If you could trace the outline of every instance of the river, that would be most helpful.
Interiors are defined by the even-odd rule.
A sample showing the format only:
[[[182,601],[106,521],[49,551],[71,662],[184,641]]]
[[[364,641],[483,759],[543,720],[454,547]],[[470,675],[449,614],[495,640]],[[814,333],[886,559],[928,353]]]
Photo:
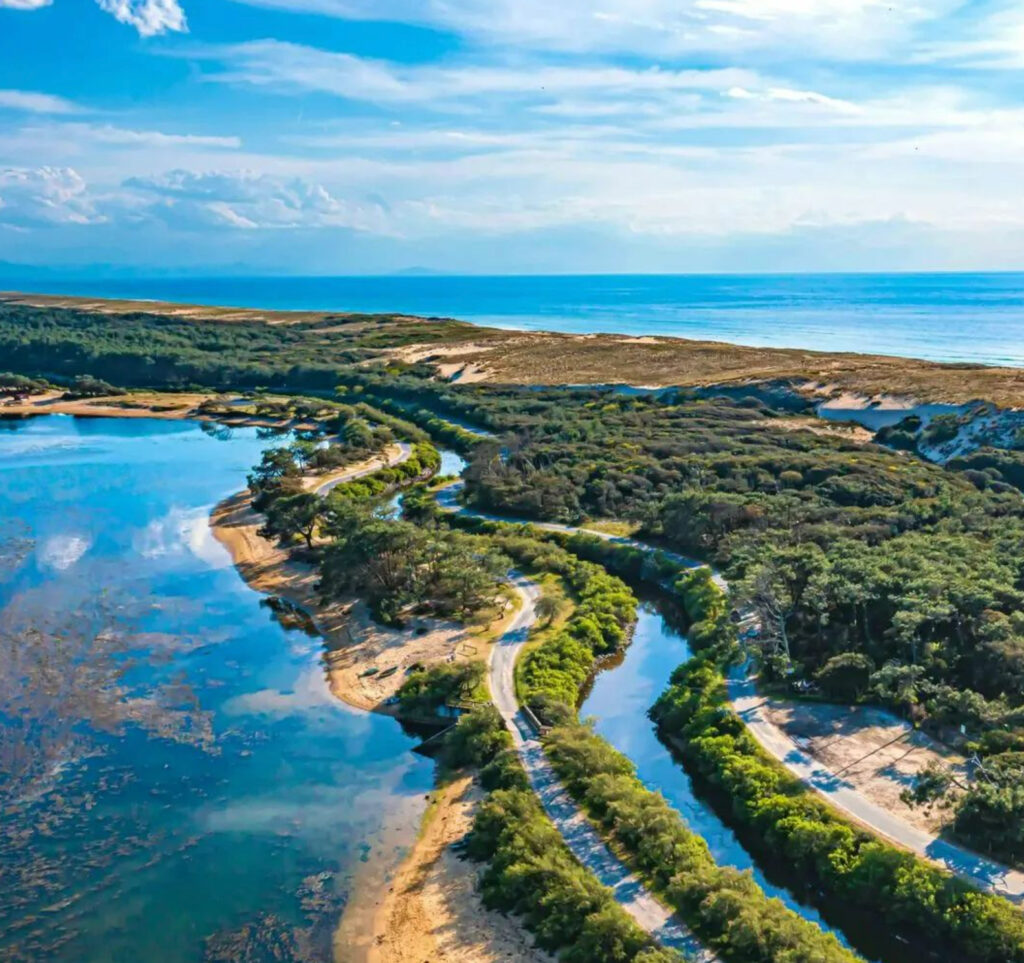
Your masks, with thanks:
[[[189,422],[52,418],[0,422],[0,904],[0,957],[6,961],[195,963],[233,959],[329,960],[332,932],[346,902],[372,873],[394,866],[415,835],[433,777],[433,763],[409,751],[416,742],[391,719],[349,709],[331,697],[325,684],[320,640],[283,628],[241,579],[207,528],[208,511],[219,499],[243,487],[246,473],[272,441],[252,429],[224,430]]]

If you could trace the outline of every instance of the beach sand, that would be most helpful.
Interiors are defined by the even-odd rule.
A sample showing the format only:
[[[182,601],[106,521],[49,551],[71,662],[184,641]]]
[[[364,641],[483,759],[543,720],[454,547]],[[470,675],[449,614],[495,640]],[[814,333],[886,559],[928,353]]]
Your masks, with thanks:
[[[306,611],[325,642],[328,679],[332,694],[352,706],[369,711],[391,712],[385,702],[398,691],[407,674],[401,670],[419,661],[425,664],[482,656],[479,646],[472,643],[465,627],[435,620],[420,619],[412,630],[392,629],[374,624],[364,604],[355,598],[326,603],[316,590],[317,570],[257,533],[263,519],[251,508],[249,492],[241,492],[219,503],[211,514],[212,534],[228,549],[238,570],[249,586],[264,594],[282,597]],[[400,670],[382,679],[378,677],[394,666]],[[373,666],[379,670],[374,676],[362,675]]]
[[[336,958],[340,963],[503,963],[554,963],[554,958],[532,946],[532,939],[515,919],[484,908],[477,885],[480,865],[458,857],[450,847],[467,834],[483,794],[468,776],[462,776],[437,790],[418,842],[382,898],[374,918],[373,941],[367,952],[345,955],[345,923],[339,928]]]

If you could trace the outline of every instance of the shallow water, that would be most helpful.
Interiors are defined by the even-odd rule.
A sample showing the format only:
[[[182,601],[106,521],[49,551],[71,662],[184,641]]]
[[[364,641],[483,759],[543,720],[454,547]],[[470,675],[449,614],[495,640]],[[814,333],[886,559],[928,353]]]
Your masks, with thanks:
[[[751,345],[876,353],[943,361],[966,361],[1003,365],[1024,366],[1024,275],[1009,273],[946,274],[688,275],[610,275],[534,277],[328,277],[168,278],[109,280],[10,279],[7,288],[62,294],[178,301],[191,303],[281,309],[409,313],[449,317],[503,327],[583,333],[611,332],[639,335],[665,335]]]
[[[207,516],[214,502],[240,488],[267,442],[252,429],[216,430],[191,423],[148,420],[92,420],[52,417],[0,424],[0,891],[0,959],[9,960],[187,963],[234,958],[328,960],[331,934],[357,874],[378,863],[394,864],[414,836],[433,774],[431,762],[409,751],[415,743],[393,720],[350,710],[331,697],[325,684],[320,641],[281,627],[236,573],[226,553],[209,535]]]

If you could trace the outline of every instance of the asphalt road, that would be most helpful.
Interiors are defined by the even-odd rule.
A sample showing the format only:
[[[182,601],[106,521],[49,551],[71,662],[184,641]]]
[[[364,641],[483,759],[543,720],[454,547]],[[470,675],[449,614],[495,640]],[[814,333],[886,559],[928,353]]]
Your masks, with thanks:
[[[1019,903],[1024,902],[1024,873],[1013,869],[915,827],[868,799],[849,783],[837,777],[804,752],[783,732],[768,721],[761,710],[764,700],[757,694],[755,683],[745,667],[737,667],[728,678],[728,697],[734,709],[760,744],[806,785],[825,797],[830,803],[879,835],[932,861],[981,889]],[[496,521],[527,523],[544,530],[587,533],[609,541],[632,546],[650,552],[657,550],[648,544],[629,538],[556,523],[544,523],[477,512],[458,503],[460,482],[439,493],[438,503],[448,510]],[[665,557],[690,566],[699,564],[678,554],[664,551]],[[728,591],[728,583],[716,572],[715,582]]]

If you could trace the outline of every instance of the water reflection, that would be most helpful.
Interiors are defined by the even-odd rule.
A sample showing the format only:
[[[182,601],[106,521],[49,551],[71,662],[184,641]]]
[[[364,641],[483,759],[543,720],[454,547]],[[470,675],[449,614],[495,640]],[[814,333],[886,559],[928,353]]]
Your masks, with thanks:
[[[0,895],[0,957],[7,961],[163,961],[181,963],[235,959],[328,960],[331,930],[365,859],[395,860],[412,839],[432,776],[431,762],[408,751],[415,743],[390,719],[351,711],[329,696],[319,641],[270,619],[206,529],[209,506],[239,487],[269,441],[250,427],[215,432],[201,425],[140,419],[108,421],[52,417],[26,421],[0,434]]]

